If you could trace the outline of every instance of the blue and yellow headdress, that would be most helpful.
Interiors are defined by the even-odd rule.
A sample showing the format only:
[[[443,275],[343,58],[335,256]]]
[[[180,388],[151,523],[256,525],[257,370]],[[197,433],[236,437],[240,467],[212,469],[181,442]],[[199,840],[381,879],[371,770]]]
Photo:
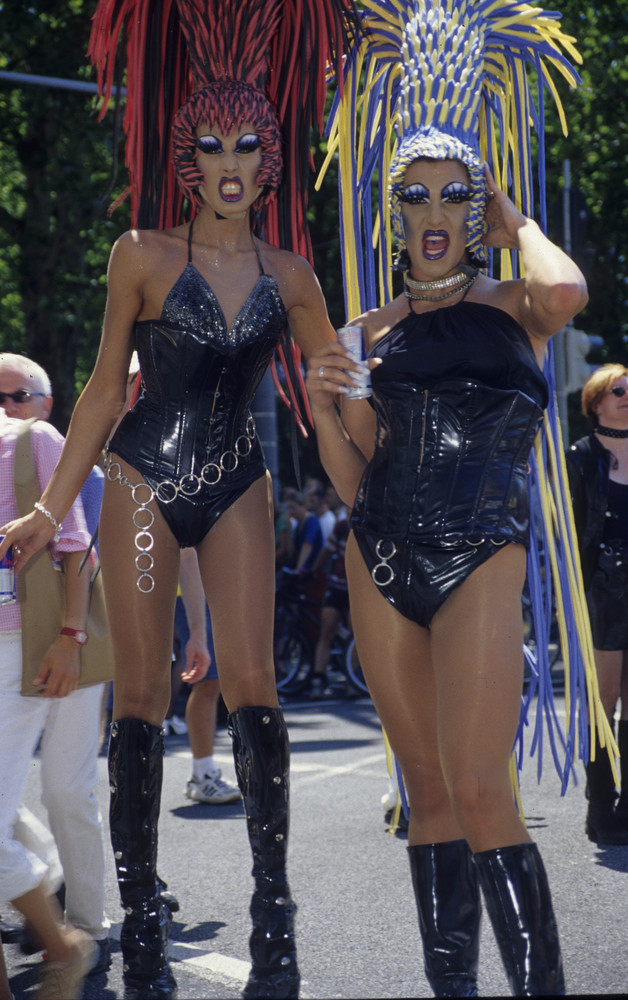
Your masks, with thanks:
[[[565,118],[550,70],[558,70],[573,87],[580,79],[564,52],[580,63],[572,39],[561,31],[558,15],[516,0],[364,0],[360,34],[346,56],[343,94],[336,97],[328,125],[328,159],[338,153],[342,212],[342,243],[348,316],[354,315],[392,298],[390,231],[401,253],[405,243],[398,195],[407,166],[418,157],[461,160],[469,171],[472,193],[468,223],[468,249],[473,260],[481,266],[488,262],[483,240],[486,192],[482,164],[486,160],[498,182],[524,214],[534,216],[534,186],[530,137],[532,125],[538,134],[538,196],[543,200],[544,184],[543,144],[544,88],[550,89],[565,131]],[[378,201],[374,212],[371,203],[371,185],[378,182]],[[379,258],[379,295],[375,273],[375,258]],[[535,101],[530,81],[534,72],[537,81]]]

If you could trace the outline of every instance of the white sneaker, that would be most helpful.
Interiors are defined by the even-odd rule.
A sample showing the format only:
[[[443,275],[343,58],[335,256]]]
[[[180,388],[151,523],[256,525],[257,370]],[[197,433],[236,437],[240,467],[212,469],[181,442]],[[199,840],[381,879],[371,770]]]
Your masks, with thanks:
[[[188,733],[188,728],[185,719],[179,717],[174,714],[172,717],[164,720],[164,729],[165,735],[173,734],[178,735],[184,735]]]
[[[221,773],[218,769],[213,775],[207,774],[201,779],[194,777],[188,780],[186,794],[189,799],[213,805],[225,804],[239,800],[241,796],[239,789],[229,784],[222,779]]]

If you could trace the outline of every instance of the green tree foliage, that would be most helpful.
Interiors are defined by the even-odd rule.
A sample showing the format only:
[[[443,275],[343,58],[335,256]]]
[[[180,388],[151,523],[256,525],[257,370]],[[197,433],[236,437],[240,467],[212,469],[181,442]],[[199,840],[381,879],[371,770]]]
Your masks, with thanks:
[[[91,370],[98,344],[105,296],[106,263],[111,243],[128,224],[124,208],[111,220],[107,219],[108,192],[113,159],[111,128],[96,121],[96,95],[56,87],[33,85],[5,79],[0,81],[0,165],[2,181],[0,189],[0,349],[25,353],[43,365],[50,374],[55,394],[54,422],[64,431],[76,396]],[[4,0],[0,6],[0,67],[2,71],[86,82],[92,77],[85,56],[95,0]]]
[[[569,127],[569,135],[565,138],[556,119],[547,114],[547,193],[549,209],[548,235],[564,246],[563,210],[563,162],[569,159],[573,192],[571,215],[572,242],[571,252],[587,276],[590,297],[587,307],[575,320],[575,325],[588,334],[603,338],[603,346],[591,351],[586,360],[594,366],[609,361],[628,363],[628,119],[626,113],[626,93],[628,79],[628,7],[613,0],[563,0],[556,5],[563,14],[563,29],[574,37],[584,62],[579,69],[583,85],[575,90],[559,88]],[[589,430],[580,412],[580,391],[569,395],[569,436],[572,441]]]
[[[570,160],[572,185],[576,190],[572,215],[572,253],[587,275],[590,298],[587,308],[576,320],[577,327],[603,338],[605,346],[588,357],[592,363],[611,361],[628,362],[628,122],[626,98],[628,86],[628,7],[613,0],[562,0],[557,6],[563,14],[563,28],[574,36],[584,62],[579,71],[584,85],[572,91],[561,90],[570,134],[564,138],[557,122],[552,119],[548,127],[547,147],[548,181],[548,203],[555,206],[549,221],[550,235],[563,243],[560,207],[562,200],[562,164],[564,159]]]

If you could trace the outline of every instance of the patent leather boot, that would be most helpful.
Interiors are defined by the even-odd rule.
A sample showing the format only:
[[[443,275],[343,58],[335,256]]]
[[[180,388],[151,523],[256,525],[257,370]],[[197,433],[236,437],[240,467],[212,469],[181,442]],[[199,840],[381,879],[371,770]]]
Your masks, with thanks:
[[[425,974],[436,997],[466,997],[477,996],[477,978],[481,916],[481,904],[478,875],[466,840],[407,847],[424,951]]]
[[[294,935],[295,903],[291,900],[286,871],[286,859],[289,821],[289,748],[287,732],[281,711],[277,708],[257,707],[244,707],[229,715],[229,728],[232,738],[237,779],[242,794],[253,858],[252,872],[255,883],[250,909],[253,926],[250,942],[252,969],[243,994],[243,998],[263,998],[267,1000],[285,1000],[298,997],[300,981]]]
[[[109,752],[110,804],[110,829],[122,906],[125,913],[120,939],[123,957],[123,976],[125,988],[124,1000],[164,1000],[176,997],[176,983],[168,964],[167,941],[170,914],[161,899],[157,873],[157,833],[162,782],[164,745],[162,728],[136,718],[122,718],[112,724]]]
[[[565,991],[562,961],[558,935],[546,873],[535,843],[524,843],[474,854],[486,905],[512,992],[515,996],[563,995]]]
[[[620,759],[621,787],[621,793],[617,803],[615,812],[618,823],[622,827],[628,832],[628,720],[621,719],[618,724],[617,741]]]
[[[586,794],[588,805],[585,828],[588,838],[595,843],[622,845],[628,844],[628,824],[622,821],[622,809],[616,811],[616,787],[607,748],[602,748],[596,735],[590,733],[590,738],[596,740],[595,749],[595,760],[589,761],[585,768],[587,777]],[[612,728],[614,733],[614,724],[610,723]]]

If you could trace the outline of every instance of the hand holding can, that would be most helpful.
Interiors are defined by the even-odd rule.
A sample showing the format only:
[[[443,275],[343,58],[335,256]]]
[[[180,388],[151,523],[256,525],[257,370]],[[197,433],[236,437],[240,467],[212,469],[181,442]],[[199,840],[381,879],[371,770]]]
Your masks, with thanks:
[[[0,605],[13,603],[17,600],[15,574],[13,563],[13,551],[11,545],[0,561]],[[0,538],[0,542],[4,539],[3,534]]]
[[[360,365],[365,366],[366,356],[362,326],[344,326],[337,330],[338,339],[341,344],[348,352],[353,360]],[[362,372],[348,371],[347,373],[359,384],[355,387],[350,387],[346,394],[346,398],[351,399],[369,398],[372,394],[370,370]]]

